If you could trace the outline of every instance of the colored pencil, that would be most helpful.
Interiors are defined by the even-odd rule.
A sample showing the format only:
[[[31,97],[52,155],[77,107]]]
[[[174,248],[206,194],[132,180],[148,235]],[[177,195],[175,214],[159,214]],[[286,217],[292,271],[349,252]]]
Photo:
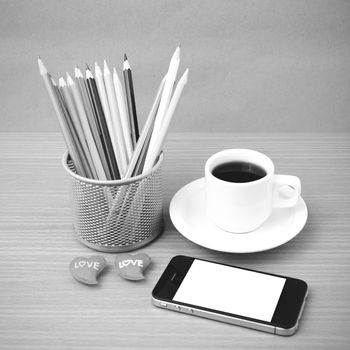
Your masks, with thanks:
[[[147,152],[148,152],[149,144],[151,138],[152,132],[154,125],[155,120],[154,118],[150,129],[149,132],[148,132],[138,159],[136,165],[132,174],[132,176],[136,176],[142,174],[142,170],[144,166],[146,158]]]
[[[78,87],[80,93],[83,100],[84,106],[88,104],[89,102],[84,82],[84,78],[80,69],[76,66],[75,67],[74,71],[75,73],[75,81]],[[90,167],[94,178],[97,179],[98,177],[91,154],[90,149],[89,151],[90,155],[89,160]],[[85,139],[87,146],[88,144],[86,140],[85,132],[84,134]],[[79,119],[80,121],[79,113],[77,112]],[[84,129],[82,125],[82,127],[84,133]],[[72,96],[72,92],[70,90],[71,94]],[[69,75],[68,73],[67,76]]]
[[[90,71],[86,74],[89,90],[93,100],[93,104],[96,115],[101,130],[102,136],[103,141],[104,139],[105,150],[112,177],[113,181],[114,180],[120,179],[119,169],[116,161],[112,143],[110,137],[108,129],[103,110],[99,96],[95,80],[93,76]]]
[[[94,110],[93,98],[91,94],[88,86],[87,77],[89,74],[92,75],[88,67],[86,70],[86,76],[83,81],[88,101],[87,105],[84,104],[85,109],[89,124],[91,132],[93,136],[104,171],[108,180],[114,179],[110,171],[110,167],[106,153],[105,149],[105,145],[101,130],[100,125],[97,118],[95,108]]]
[[[93,163],[96,170],[97,176],[99,180],[106,180],[107,178],[106,174],[104,170],[94,138],[90,128],[88,117],[86,113],[82,97],[78,88],[77,83],[76,85],[68,73],[67,78],[67,85],[71,90],[78,113],[85,136],[90,150]]]
[[[67,80],[61,77],[57,86],[39,56],[38,63],[39,69],[56,112],[66,145],[69,154],[78,174],[90,178],[103,181],[110,180],[127,179],[150,171],[159,157],[174,113],[188,78],[188,68],[184,73],[176,85],[176,78],[180,62],[181,49],[179,45],[174,52],[170,61],[167,73],[161,82],[141,133],[139,131],[132,72],[127,56],[124,53],[123,67],[124,93],[122,83],[115,68],[111,72],[105,60],[103,70],[95,63],[95,77],[87,65],[85,77],[79,68],[75,66],[75,81],[67,74]],[[117,195],[118,199],[124,191],[118,191]],[[113,200],[114,196],[107,195]]]
[[[136,106],[134,92],[133,82],[131,69],[126,54],[124,54],[123,72],[124,78],[125,88],[127,100],[129,118],[131,129],[131,135],[134,148],[136,144],[139,137],[139,133],[137,117]]]
[[[135,168],[141,155],[143,149],[147,150],[148,146],[144,147],[146,142],[147,136],[152,132],[152,128],[157,111],[159,104],[161,95],[163,90],[166,77],[164,77],[161,82],[157,92],[151,109],[140,136],[134,151],[127,170],[125,176],[125,178],[131,177],[135,172]]]
[[[153,149],[151,151],[149,147],[149,149],[146,158],[145,164],[143,170],[143,174],[152,168],[160,153],[171,121],[175,110],[181,96],[184,87],[187,83],[189,69],[188,71],[188,67],[180,79],[176,87],[168,108],[164,117],[163,120],[158,139],[157,139]]]
[[[123,172],[120,167],[122,163],[122,155],[120,150],[119,143],[117,137],[115,125],[112,118],[109,105],[102,72],[96,61],[95,66],[95,79],[100,99],[105,117],[113,147],[115,158],[117,162],[119,171],[121,177],[123,176]]]
[[[43,79],[50,98],[51,100],[63,135],[67,150],[74,164],[79,175],[85,176],[84,170],[74,143],[73,137],[70,130],[69,130],[62,106],[58,95],[59,95],[58,87],[51,77],[46,68],[40,57],[39,56],[38,61],[39,71]]]
[[[120,153],[120,160],[119,167],[122,174],[125,174],[128,162],[126,152],[126,147],[120,117],[117,100],[111,73],[109,69],[106,61],[104,61],[104,69],[103,76],[107,95],[109,107],[113,121],[116,133],[117,140]]]
[[[152,153],[154,152],[154,148],[157,143],[160,136],[160,131],[164,120],[165,114],[168,108],[172,93],[180,61],[180,57],[181,51],[180,46],[178,46],[175,51],[171,59],[166,77],[166,81],[164,87],[162,95],[153,130],[149,146],[149,152]]]
[[[133,149],[132,141],[131,137],[130,126],[125,101],[122,85],[116,70],[117,69],[113,68],[113,82],[116,94],[117,100],[120,116],[125,143],[128,163],[130,160],[132,155]]]
[[[93,178],[93,174],[91,170],[91,166],[90,165],[92,161],[89,149],[87,145],[78,114],[75,107],[74,102],[67,85],[63,77],[59,78],[59,89],[61,93],[64,100],[67,111],[71,119],[66,122],[72,126],[70,128],[72,131],[73,127],[77,136],[75,143],[81,145],[82,155],[81,159],[85,170],[86,175],[91,178]]]

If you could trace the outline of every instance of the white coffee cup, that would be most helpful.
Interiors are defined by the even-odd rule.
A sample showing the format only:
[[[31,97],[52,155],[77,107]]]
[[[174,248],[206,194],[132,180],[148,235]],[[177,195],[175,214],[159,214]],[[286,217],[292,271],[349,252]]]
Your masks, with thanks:
[[[271,159],[265,155],[259,152],[247,149],[229,149],[217,153],[211,156],[207,161],[205,165],[205,172],[207,211],[210,218],[218,227],[226,231],[234,233],[243,233],[255,230],[265,222],[271,214],[273,208],[284,208],[296,206],[302,189],[299,177],[288,175],[276,175],[274,165]],[[225,181],[213,175],[213,170],[219,165],[231,162],[243,162],[255,164],[264,169],[266,175],[261,178],[254,181],[240,183]]]

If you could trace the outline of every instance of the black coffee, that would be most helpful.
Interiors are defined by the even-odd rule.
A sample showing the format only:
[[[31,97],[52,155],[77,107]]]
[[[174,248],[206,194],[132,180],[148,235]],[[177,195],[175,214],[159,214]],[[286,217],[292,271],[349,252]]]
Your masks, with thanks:
[[[239,161],[235,162],[229,162],[221,164],[217,166],[213,169],[212,174],[219,179],[229,182],[240,183],[244,183],[254,181],[262,178],[266,175],[266,171],[261,167],[255,164],[247,162],[242,162]]]

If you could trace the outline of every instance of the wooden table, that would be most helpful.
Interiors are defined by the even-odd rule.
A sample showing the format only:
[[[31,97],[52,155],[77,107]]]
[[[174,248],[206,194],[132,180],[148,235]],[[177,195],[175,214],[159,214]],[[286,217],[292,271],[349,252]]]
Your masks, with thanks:
[[[153,257],[153,263],[144,281],[135,283],[120,279],[112,267],[116,254],[104,254],[111,268],[101,277],[99,286],[90,287],[77,283],[70,275],[68,267],[72,258],[83,255],[88,256],[96,253],[77,242],[73,235],[71,223],[68,184],[60,159],[64,149],[60,134],[2,134],[0,141],[0,241],[0,349],[190,349],[305,349],[346,349],[350,343],[350,221],[349,217],[350,191],[350,134],[173,134],[168,137],[165,149],[164,178],[165,231],[160,238],[141,250]],[[176,191],[188,182],[203,176],[204,161],[213,153],[222,149],[238,147],[257,149],[269,155],[275,162],[278,173],[294,174],[301,178],[303,186],[302,192],[309,209],[309,218],[305,228],[297,237],[285,245],[266,252],[251,254],[230,254],[213,251],[198,246],[187,240],[176,231],[169,218],[168,211],[169,202]],[[155,308],[151,303],[151,290],[171,257],[178,253],[304,279],[310,284],[310,294],[298,332],[294,336],[286,338]]]

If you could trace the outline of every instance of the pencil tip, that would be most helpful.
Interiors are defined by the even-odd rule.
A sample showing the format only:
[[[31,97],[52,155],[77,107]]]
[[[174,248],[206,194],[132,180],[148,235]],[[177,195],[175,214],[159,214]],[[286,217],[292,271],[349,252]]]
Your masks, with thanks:
[[[177,47],[174,53],[172,58],[175,59],[180,59],[180,55],[181,49],[180,45],[178,46]]]
[[[60,77],[58,82],[60,87],[66,86],[66,83],[63,77],[62,76]]]
[[[43,75],[48,73],[46,68],[41,58],[40,59],[40,55],[38,58],[38,62],[39,70],[40,74]]]
[[[189,69],[190,68],[187,68],[184,73],[183,76],[184,84],[187,84]]]
[[[73,85],[74,84],[73,80],[67,71],[67,84],[69,85]]]
[[[77,66],[74,71],[75,77],[76,78],[80,78],[84,77],[82,75],[82,73],[79,67]],[[68,72],[67,74],[69,75]]]
[[[93,79],[93,77],[92,73],[88,68],[86,71],[86,79]]]
[[[128,60],[124,60],[123,65],[123,71],[128,70],[130,70],[131,69],[129,64]]]
[[[104,74],[106,75],[110,75],[110,71],[108,66],[106,60],[104,60]]]
[[[102,71],[97,62],[95,62],[95,75],[98,75],[99,76],[103,74]]]
[[[128,60],[127,56],[124,52],[124,61]]]

